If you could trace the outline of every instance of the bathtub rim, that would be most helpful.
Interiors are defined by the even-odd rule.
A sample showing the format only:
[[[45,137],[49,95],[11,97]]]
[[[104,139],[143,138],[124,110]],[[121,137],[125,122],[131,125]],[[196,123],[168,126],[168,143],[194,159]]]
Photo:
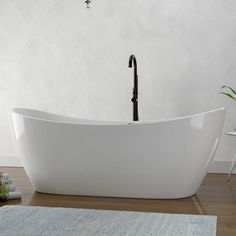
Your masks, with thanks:
[[[200,112],[188,115],[163,119],[155,120],[133,121],[103,121],[88,119],[82,119],[77,117],[61,115],[57,114],[34,109],[26,108],[20,108],[16,107],[11,109],[10,110],[12,114],[17,114],[26,118],[48,122],[65,124],[84,125],[96,125],[100,126],[105,125],[103,126],[116,125],[135,125],[161,123],[178,120],[184,119],[188,119],[194,117],[200,116],[219,111],[226,111],[226,107],[222,107],[214,109],[208,111]],[[40,117],[36,115],[28,115],[23,112],[27,112],[25,111],[32,112],[39,112],[49,116],[51,115],[55,117],[58,117],[58,120],[48,119]],[[69,119],[67,120],[60,120],[61,118],[65,119]],[[71,119],[75,121],[74,122],[69,120]]]

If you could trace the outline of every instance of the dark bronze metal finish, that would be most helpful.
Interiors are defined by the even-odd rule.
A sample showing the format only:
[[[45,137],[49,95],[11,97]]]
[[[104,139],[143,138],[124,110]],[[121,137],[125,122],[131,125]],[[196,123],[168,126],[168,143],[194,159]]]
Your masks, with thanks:
[[[133,64],[134,70],[134,83],[133,92],[133,96],[131,100],[133,103],[133,121],[137,121],[139,120],[138,109],[138,79],[137,68],[137,64],[136,57],[133,55],[132,54],[129,58],[129,68],[132,68],[132,64]]]
[[[91,0],[85,0],[86,7],[89,8],[90,8]]]

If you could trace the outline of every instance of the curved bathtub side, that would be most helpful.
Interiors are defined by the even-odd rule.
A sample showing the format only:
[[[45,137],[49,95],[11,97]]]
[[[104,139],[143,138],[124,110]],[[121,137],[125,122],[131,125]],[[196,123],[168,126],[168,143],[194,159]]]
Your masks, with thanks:
[[[213,157],[220,138],[225,112],[224,108],[213,112],[200,114],[195,116],[163,122],[144,124],[116,125],[88,125],[52,122],[34,119],[13,112],[13,119],[18,149],[22,163],[35,189],[40,192],[61,194],[103,196],[149,198],[180,198],[192,195],[197,191],[206,173],[208,165]]]

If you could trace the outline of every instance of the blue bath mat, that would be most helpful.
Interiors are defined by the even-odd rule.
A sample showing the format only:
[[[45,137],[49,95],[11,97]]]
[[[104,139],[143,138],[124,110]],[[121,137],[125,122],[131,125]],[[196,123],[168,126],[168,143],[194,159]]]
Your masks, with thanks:
[[[5,206],[0,208],[0,235],[3,236],[73,236],[156,236],[216,236],[216,216],[191,215],[173,214],[151,213],[138,212],[120,211],[98,210],[66,208],[36,207],[34,206]]]

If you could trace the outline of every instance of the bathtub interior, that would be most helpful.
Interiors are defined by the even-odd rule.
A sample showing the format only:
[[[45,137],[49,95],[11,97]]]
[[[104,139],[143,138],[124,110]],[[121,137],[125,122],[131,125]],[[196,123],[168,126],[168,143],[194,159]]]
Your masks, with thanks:
[[[55,122],[65,123],[82,124],[123,124],[127,124],[127,122],[117,121],[102,121],[96,120],[84,119],[73,117],[66,116],[44,112],[39,110],[35,110],[26,108],[13,108],[11,113],[15,113],[23,116],[32,118],[33,119],[37,119]]]
[[[11,110],[13,114],[18,114],[24,117],[28,117],[28,118],[41,120],[54,122],[65,123],[78,124],[99,125],[130,125],[158,123],[166,122],[174,120],[188,119],[191,118],[203,116],[206,114],[216,112],[221,110],[225,110],[224,106],[223,108],[219,108],[212,110],[204,112],[191,114],[189,115],[177,117],[167,118],[169,119],[152,120],[130,121],[103,121],[101,120],[83,119],[75,117],[65,116],[37,110],[26,108],[12,108],[12,110]]]

